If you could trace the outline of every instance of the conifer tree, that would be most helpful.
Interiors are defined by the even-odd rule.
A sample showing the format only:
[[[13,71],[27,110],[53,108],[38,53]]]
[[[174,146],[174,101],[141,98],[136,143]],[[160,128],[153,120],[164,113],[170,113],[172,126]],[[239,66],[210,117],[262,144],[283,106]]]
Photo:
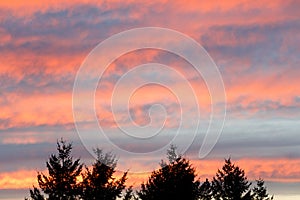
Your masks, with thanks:
[[[82,185],[83,191],[82,198],[86,200],[114,200],[118,198],[116,197],[121,197],[123,189],[125,189],[125,183],[127,175],[127,172],[123,173],[122,177],[119,180],[114,177],[115,170],[117,163],[115,156],[111,153],[105,153],[100,149],[96,148],[95,152],[97,156],[96,162],[92,166],[92,170],[86,168],[86,173],[83,174],[83,180]]]
[[[221,170],[218,170],[215,177],[213,178],[212,185],[212,192],[214,199],[219,200],[235,200],[248,199],[252,199],[251,191],[249,188],[251,184],[248,181],[244,171],[237,166],[236,166],[232,163],[230,157],[229,159],[225,159],[225,163]]]
[[[199,197],[201,197],[198,199],[203,200],[211,200],[212,198],[212,194],[211,185],[209,181],[208,180],[207,178],[206,181],[203,183],[201,185],[199,189],[199,193],[200,193]]]
[[[264,182],[261,178],[257,180],[256,181],[256,185],[253,190],[254,196],[254,200],[273,200],[273,196],[269,196],[268,192],[267,194],[267,189],[264,184]]]
[[[73,160],[73,157],[71,156],[72,144],[65,141],[62,139],[59,141],[57,141],[57,154],[52,154],[46,164],[48,171],[48,175],[38,172],[37,178],[39,186],[42,192],[49,197],[44,197],[40,191],[40,190],[34,187],[33,190],[30,190],[30,195],[33,200],[40,200],[44,199],[51,200],[76,200],[80,198],[81,188],[78,182],[78,178],[81,173],[83,165],[80,163],[80,159]]]
[[[153,171],[147,182],[141,185],[141,189],[138,193],[139,198],[143,200],[167,200],[165,199],[180,200],[184,199],[187,200],[195,200],[199,198],[199,193],[200,181],[196,178],[197,176],[194,169],[188,160],[176,154],[176,149],[173,145],[169,150],[167,154],[169,161],[168,163],[163,161],[161,163],[161,168],[157,170]]]

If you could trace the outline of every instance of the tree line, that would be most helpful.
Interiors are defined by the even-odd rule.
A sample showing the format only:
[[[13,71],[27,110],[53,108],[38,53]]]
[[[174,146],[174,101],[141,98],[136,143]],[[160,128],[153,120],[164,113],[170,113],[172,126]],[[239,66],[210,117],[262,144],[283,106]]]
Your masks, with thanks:
[[[121,177],[117,179],[114,175],[116,171],[117,163],[116,156],[110,152],[106,153],[97,147],[94,151],[97,156],[90,169],[81,162],[80,159],[74,159],[71,154],[72,148],[72,144],[62,139],[57,142],[57,154],[51,154],[46,164],[48,175],[38,171],[37,177],[38,187],[33,186],[30,190],[30,197],[24,200],[114,200],[118,199],[127,200],[270,200],[274,199],[268,193],[263,179],[259,178],[253,187],[251,182],[247,180],[244,170],[232,163],[231,159],[226,159],[222,168],[217,170],[216,174],[210,182],[207,178],[202,184],[197,176],[196,170],[188,159],[178,154],[174,145],[171,145],[167,152],[167,161],[161,160],[159,169],[153,171],[146,182],[141,184],[140,189],[134,191],[132,186],[126,187],[127,176],[128,172],[124,172]]]

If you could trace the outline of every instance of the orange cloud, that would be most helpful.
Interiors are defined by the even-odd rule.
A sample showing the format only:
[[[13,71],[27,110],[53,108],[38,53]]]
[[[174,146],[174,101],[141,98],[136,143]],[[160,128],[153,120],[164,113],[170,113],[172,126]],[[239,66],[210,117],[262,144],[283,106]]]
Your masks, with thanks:
[[[283,158],[275,159],[267,158],[265,159],[245,158],[238,160],[233,160],[233,163],[238,166],[242,169],[244,169],[249,180],[254,180],[260,178],[262,178],[267,181],[282,182],[300,182],[300,159],[289,159]],[[0,173],[0,189],[24,189],[31,188],[33,184],[37,186],[36,178],[37,172],[34,170],[20,170],[12,172],[4,172]],[[197,173],[200,177],[200,180],[204,181],[207,178],[211,179],[214,176],[218,169],[222,168],[224,161],[222,160],[192,160],[191,162],[193,166],[197,169]],[[129,172],[128,179],[126,183],[127,186],[133,185],[135,188],[139,188],[140,184],[146,181],[150,174],[151,173],[131,173]],[[123,172],[117,171],[115,177],[120,177]],[[136,163],[136,165],[140,165],[140,168],[146,167],[146,166]],[[44,170],[43,173],[48,174]]]
[[[132,9],[129,18],[136,19],[146,18],[144,17],[150,15],[153,20],[147,18],[153,25],[157,25],[161,22],[164,24],[168,24],[172,27],[178,27],[178,21],[176,15],[184,19],[184,14],[192,13],[203,17],[206,21],[213,22],[217,20],[217,24],[224,23],[228,23],[231,21],[235,21],[241,23],[253,23],[265,21],[275,21],[293,18],[293,14],[287,11],[286,7],[295,2],[278,0],[274,1],[250,1],[246,0],[240,1],[235,0],[225,1],[200,1],[194,0],[189,2],[160,0],[145,2],[138,2],[130,0],[125,1],[115,0],[111,1],[79,0],[72,1],[64,0],[59,2],[53,1],[41,2],[37,0],[31,0],[25,3],[17,0],[7,2],[1,0],[0,7],[14,11],[14,15],[25,16],[30,16],[37,12],[57,11],[67,9],[71,9],[78,5],[88,5],[100,8],[104,10],[116,10],[123,7],[138,6],[139,9]],[[156,18],[160,16],[150,14],[151,7],[155,7],[158,14],[164,13],[169,16],[168,19],[177,19],[175,20],[167,20],[167,18],[160,18],[161,20],[157,21]],[[185,29],[197,28],[203,27],[203,24],[197,25],[190,20],[186,20]],[[236,16],[238,15],[235,13],[243,13],[243,15]],[[264,12],[254,12],[258,10]]]
[[[185,2],[177,1],[171,3],[167,1],[156,1],[147,3],[148,7],[162,5],[158,12],[170,16],[165,18],[174,18],[170,24],[175,28],[185,24],[183,32],[190,33],[198,39],[208,27],[225,24],[244,25],[253,23],[265,25],[276,14],[274,21],[278,21],[286,19],[293,19],[292,14],[283,9],[292,2],[280,1],[250,1],[202,2],[197,1]],[[59,51],[60,47],[70,46],[73,42],[65,39],[59,41],[59,45],[48,54],[34,51],[24,50],[20,52],[18,48],[9,53],[1,53],[0,74],[14,79],[15,83],[25,79],[31,74],[50,76],[56,83],[68,76],[72,82],[78,68],[86,53],[63,52]],[[70,91],[58,92],[54,96],[46,94],[30,94],[30,97],[24,96],[20,90],[6,96],[9,102],[2,110],[0,118],[10,120],[12,124],[44,124],[67,123],[72,122],[71,107],[71,87]],[[277,73],[271,74],[267,76],[256,73],[239,76],[225,83],[226,91],[229,105],[238,103],[245,107],[254,102],[267,100],[279,102],[283,105],[290,105],[294,103],[292,99],[300,93],[299,89],[298,72],[293,71],[284,76],[278,77]],[[63,1],[62,4],[54,1],[47,2],[31,1],[24,3],[19,1],[1,2],[0,7],[25,12],[44,12],[62,9],[71,9],[80,3],[90,5],[95,4],[105,10],[112,10],[127,5],[135,5],[135,1],[128,1],[120,3],[120,1],[106,2],[84,1],[79,0],[74,2]],[[111,65],[106,74],[121,74],[126,70],[128,65],[133,65],[152,60],[159,55],[156,51],[150,50],[146,52],[128,54]],[[216,31],[212,33],[215,43],[221,45],[236,45],[258,43],[266,37],[258,37],[254,34],[250,34],[250,37],[236,39],[235,35],[227,35],[221,32]],[[56,37],[46,36],[29,36],[11,39],[12,35],[2,28],[0,34],[3,42],[18,45],[28,42],[36,42],[46,40],[56,41]],[[193,86],[196,90],[199,103],[202,109],[209,111],[210,100],[204,81],[194,81]],[[156,20],[154,14],[153,19],[147,18],[147,6],[143,6],[142,10],[129,13],[133,15],[145,17],[145,23],[162,25],[161,20]],[[229,73],[240,72],[240,66],[248,68],[251,64],[249,60],[239,60],[232,71],[228,71],[226,75],[233,76]],[[175,20],[180,16],[191,12],[201,20],[201,24],[187,19]],[[146,99],[156,100],[161,95],[155,93],[153,89],[148,88],[144,94]],[[191,71],[183,71],[183,67],[179,67],[182,62],[172,62],[175,68],[191,78]],[[34,92],[34,86],[44,87],[48,81],[42,80],[38,83],[34,83],[32,91]],[[253,9],[267,11],[252,14]],[[106,117],[110,115],[100,108],[100,112]],[[109,93],[103,92],[103,97],[108,98]],[[32,66],[32,63],[37,63],[42,67]],[[176,83],[176,87],[181,88],[180,83]],[[108,91],[114,86],[109,84]],[[177,7],[183,8],[181,10],[173,9]],[[245,11],[245,15],[241,15],[241,11]],[[118,63],[122,63],[122,67],[118,67]],[[211,16],[214,12],[219,13]]]
[[[0,188],[3,189],[26,189],[32,187],[33,183],[35,185],[37,185],[36,178],[37,172],[33,170],[20,170],[18,171],[10,172],[0,173]]]
[[[248,158],[237,160],[232,160],[235,165],[245,170],[248,180],[255,180],[259,178],[262,178],[267,181],[282,182],[300,182],[300,168],[299,170],[300,163],[300,159],[288,159],[284,158],[274,159],[268,158],[264,159]],[[222,168],[224,161],[222,160],[192,160],[191,163],[196,169],[196,171],[199,176],[201,181],[205,181],[206,178],[211,179],[216,174],[217,170]],[[130,174],[127,185],[133,185],[138,188],[141,182],[145,182],[150,174],[141,173],[139,174]]]
[[[4,129],[21,126],[31,126],[46,125],[67,124],[73,122],[72,109],[72,103],[71,94],[61,93],[60,94],[56,93],[55,96],[51,94],[45,95],[20,95],[14,94],[9,97],[10,101],[4,106],[2,106],[2,111],[0,115],[0,118],[9,119],[9,123],[0,128]]]
[[[292,159],[280,158],[276,159],[266,158],[262,159],[252,158],[244,158],[239,160],[233,160],[234,164],[245,170],[246,174],[250,180],[254,180],[260,178],[260,177],[268,181],[291,182],[300,181],[300,173],[299,169],[300,159]],[[209,172],[207,175],[211,177],[215,175],[217,169],[219,169],[223,166],[223,162],[217,161],[212,160],[212,161],[202,161],[195,162],[202,166],[197,168],[199,169],[201,175],[201,171]],[[197,166],[197,164],[194,165]]]
[[[298,79],[292,77],[299,73],[296,71],[290,71],[284,76],[278,76],[278,73],[274,74],[273,75],[271,71],[269,76],[264,76],[257,73],[246,75],[241,79],[234,78],[230,85],[226,84],[226,90],[227,98],[229,103],[238,103],[246,107],[249,103],[256,101],[271,101],[278,102],[286,106],[295,104],[292,100],[300,94],[300,89],[296,86],[300,84]],[[239,98],[243,96],[243,99]]]
[[[0,119],[9,119],[9,124],[4,125],[0,128],[8,128],[23,125],[42,125],[69,124],[73,123],[72,108],[72,89],[46,94],[43,90],[35,92],[36,85],[33,84],[32,93],[28,94],[24,92],[10,92],[4,96],[6,104],[1,107]],[[278,76],[278,72],[268,74],[268,77],[258,72],[237,77],[232,76],[230,82],[225,82],[226,93],[230,112],[230,106],[241,105],[244,109],[256,102],[273,101],[285,106],[295,105],[294,99],[300,92],[300,88],[295,86],[300,84],[297,78],[298,70],[289,72],[284,76]],[[110,104],[111,93],[116,81],[110,81],[108,76],[117,75],[122,75],[131,67],[135,66],[144,61],[149,62],[160,56],[157,51],[151,50],[140,53],[131,53],[122,57],[111,66],[103,77],[108,78],[106,85],[107,89],[97,91],[96,96],[96,107],[102,120],[106,123],[113,120],[110,111],[103,108]],[[175,69],[187,77],[194,90],[199,101],[200,110],[210,113],[210,97],[204,81],[199,77],[193,80],[190,71],[185,70],[186,64],[175,59],[168,64]],[[163,88],[155,86],[148,86],[140,92],[136,92],[132,98],[134,105],[140,105],[168,100],[169,104],[176,103],[176,99],[171,93],[171,97]],[[67,59],[65,67],[56,67],[63,64],[63,61],[59,61],[52,59],[42,58],[47,66],[43,73],[51,75],[58,80],[51,80],[59,86],[59,77],[67,75],[75,77],[76,69],[75,63],[79,63],[81,56],[79,56],[70,63],[71,58]],[[21,69],[17,67],[8,68],[1,68],[3,75],[7,72],[20,77],[16,81],[22,80],[24,74],[31,70],[35,73],[40,74],[33,71],[42,69],[31,68]],[[251,108],[254,113],[265,108],[258,104]],[[182,86],[182,82],[176,82],[171,85],[179,90]],[[43,88],[46,84],[41,80],[37,86]],[[123,93],[131,92],[126,90],[126,85],[123,85],[124,88]],[[118,94],[120,102],[122,99],[123,94]],[[192,97],[187,93],[186,100]],[[126,66],[121,68],[118,64]],[[243,61],[238,65],[244,65]],[[11,59],[6,61],[9,63]],[[61,88],[57,87],[58,91]],[[125,99],[124,103],[128,102]],[[9,66],[8,64],[3,66]]]

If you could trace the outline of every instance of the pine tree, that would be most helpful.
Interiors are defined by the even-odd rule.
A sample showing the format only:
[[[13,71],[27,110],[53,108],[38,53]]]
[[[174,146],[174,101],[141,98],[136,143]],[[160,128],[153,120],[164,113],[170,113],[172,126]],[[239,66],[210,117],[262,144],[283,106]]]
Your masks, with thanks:
[[[33,190],[30,190],[30,195],[32,199],[37,200],[47,199],[48,200],[74,200],[79,199],[81,189],[77,180],[82,170],[82,165],[79,158],[74,161],[71,155],[72,145],[71,143],[67,143],[62,139],[59,141],[57,141],[57,148],[58,154],[52,154],[46,164],[48,171],[48,175],[46,175],[41,172],[39,172],[37,176],[38,182],[40,188],[44,194],[48,195],[48,198],[44,198],[39,189],[35,188],[35,186]]]
[[[160,169],[153,171],[147,182],[141,185],[141,189],[138,193],[139,198],[143,200],[166,200],[164,199],[181,200],[183,199],[188,200],[194,200],[198,199],[199,195],[199,189],[200,183],[199,179],[195,180],[197,175],[196,176],[195,170],[187,159],[181,157],[174,154],[176,149],[177,148],[170,148],[167,154],[169,161],[169,163],[162,161]]]
[[[179,153],[178,155],[177,148],[175,145],[171,144],[169,149],[167,149],[167,155],[168,161],[170,164],[175,162],[176,160],[181,158],[181,156]],[[161,167],[164,167],[168,165],[169,164],[162,159],[160,163],[159,163]]]
[[[117,161],[115,157],[112,153],[108,153],[104,154],[101,149],[96,149],[95,152],[97,156],[96,162],[92,166],[92,170],[86,168],[86,172],[83,176],[83,180],[82,185],[83,191],[82,198],[86,200],[99,200],[97,199],[106,200],[113,200],[117,198],[117,197],[121,197],[122,192],[125,187],[125,184],[127,173],[126,171],[120,179],[113,178],[113,176],[116,171],[115,169],[116,167]]]
[[[258,179],[257,181],[256,179],[256,185],[253,190],[254,196],[254,200],[273,200],[273,196],[270,197],[268,193],[267,194],[267,189],[264,184],[264,181],[262,179]]]
[[[130,187],[126,189],[123,199],[124,200],[138,200],[138,199],[135,195],[133,191],[133,189],[131,185]]]
[[[218,170],[215,177],[213,178],[212,185],[212,191],[214,199],[219,200],[235,200],[248,199],[252,199],[251,190],[249,190],[251,183],[249,183],[245,174],[244,170],[240,169],[239,167],[232,164],[230,158],[229,159],[225,159],[225,163],[221,170]]]
[[[30,190],[30,195],[33,200],[44,200],[44,198],[45,200],[44,195],[42,195],[39,189],[35,187],[34,186],[33,190]],[[28,200],[26,197],[25,200]]]
[[[209,181],[208,180],[207,178],[206,181],[203,183],[202,184],[200,187],[199,191],[200,193],[199,197],[201,197],[198,199],[203,200],[211,200],[212,198],[212,194],[211,185]]]

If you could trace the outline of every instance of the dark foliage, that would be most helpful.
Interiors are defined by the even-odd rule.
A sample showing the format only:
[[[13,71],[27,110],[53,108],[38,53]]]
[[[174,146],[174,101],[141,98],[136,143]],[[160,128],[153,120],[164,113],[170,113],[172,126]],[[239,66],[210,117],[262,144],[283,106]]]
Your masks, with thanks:
[[[129,188],[127,188],[125,193],[124,196],[123,200],[138,200],[138,197],[136,197],[133,191],[133,189],[131,185]]]
[[[114,155],[110,153],[103,154],[101,149],[96,149],[95,152],[97,154],[97,158],[96,162],[92,166],[92,171],[86,168],[86,172],[83,176],[82,186],[83,190],[82,198],[88,200],[99,200],[97,199],[106,200],[114,200],[118,197],[121,197],[122,191],[125,187],[125,184],[127,173],[126,171],[120,179],[115,179],[113,176],[115,172],[115,169],[117,162]]]
[[[239,167],[232,164],[230,158],[229,159],[225,159],[225,163],[221,170],[218,170],[215,177],[213,178],[212,185],[212,191],[214,199],[219,200],[235,200],[248,199],[252,199],[251,190],[249,190],[251,183],[249,183],[245,174],[244,170],[240,169]]]
[[[197,175],[196,176],[195,170],[187,159],[175,155],[176,148],[171,147],[167,154],[170,163],[168,164],[164,162],[161,163],[162,168],[152,172],[152,173],[147,182],[141,185],[141,189],[138,193],[139,198],[143,200],[166,200],[164,199],[181,200],[183,199],[188,200],[196,200],[199,196],[200,180],[195,180]]]
[[[121,197],[122,191],[125,187],[127,172],[119,179],[114,178],[113,176],[117,162],[114,155],[110,153],[103,154],[101,149],[96,149],[95,152],[97,156],[96,162],[92,165],[92,169],[90,171],[86,166],[86,171],[84,174],[82,171],[83,164],[80,163],[80,159],[73,160],[71,156],[72,145],[67,143],[62,139],[57,142],[57,146],[58,154],[56,155],[52,154],[46,164],[48,171],[48,175],[39,172],[37,177],[40,189],[34,187],[30,192],[30,196],[32,200],[76,200],[80,199],[87,200],[99,199],[104,200],[114,200],[118,197]],[[78,182],[81,174],[82,181]]]
[[[254,200],[273,200],[273,196],[269,195],[262,179],[256,180],[256,185],[252,190],[243,170],[233,164],[230,159],[225,159],[225,163],[220,171],[220,168],[211,182],[207,179],[201,185],[193,166],[188,159],[184,158],[176,152],[176,147],[172,144],[167,153],[168,162],[162,160],[160,164],[161,168],[152,172],[147,182],[141,184],[141,190],[134,192],[132,186],[126,189],[124,194],[122,195],[127,177],[127,171],[119,178],[115,177],[117,162],[115,155],[111,153],[105,153],[100,149],[95,149],[95,153],[98,157],[89,170],[88,166],[84,172],[82,170],[83,166],[78,158],[75,161],[71,155],[72,144],[67,143],[62,139],[56,143],[58,154],[52,154],[46,164],[48,171],[48,175],[38,172],[37,176],[39,188],[34,187],[30,191],[30,199],[36,200],[115,200],[123,196],[123,200],[165,200],[169,199],[176,200]]]
[[[31,189],[30,191],[30,195],[33,200],[44,200],[45,198],[44,197],[39,190],[39,188],[38,190],[35,186],[32,191]],[[28,200],[26,197],[25,200]]]
[[[209,181],[208,180],[207,178],[206,181],[203,183],[202,184],[200,187],[199,194],[199,199],[202,200],[211,200],[212,198],[212,194],[211,185]]]
[[[264,184],[264,181],[262,179],[258,179],[257,181],[256,179],[256,185],[253,190],[254,196],[254,200],[273,200],[273,196],[269,196],[269,193],[268,195],[267,190]]]
[[[32,199],[37,200],[45,199],[52,200],[74,200],[78,199],[81,193],[81,189],[79,185],[77,180],[82,170],[82,165],[79,158],[74,161],[71,155],[72,145],[71,143],[67,143],[62,139],[57,142],[57,148],[58,154],[52,154],[46,164],[48,171],[48,175],[39,172],[37,177],[39,186],[44,194],[48,195],[48,198],[44,198],[44,197],[38,189],[34,187],[34,189],[30,191],[30,195]]]
[[[172,200],[180,199],[193,200],[198,198],[198,191],[200,183],[198,180],[195,181],[196,176],[194,168],[190,165],[189,161],[183,158],[178,158],[175,162],[168,165],[156,171],[152,172],[147,183],[141,185],[141,191],[138,192],[139,197],[143,200],[153,200],[174,199]]]

